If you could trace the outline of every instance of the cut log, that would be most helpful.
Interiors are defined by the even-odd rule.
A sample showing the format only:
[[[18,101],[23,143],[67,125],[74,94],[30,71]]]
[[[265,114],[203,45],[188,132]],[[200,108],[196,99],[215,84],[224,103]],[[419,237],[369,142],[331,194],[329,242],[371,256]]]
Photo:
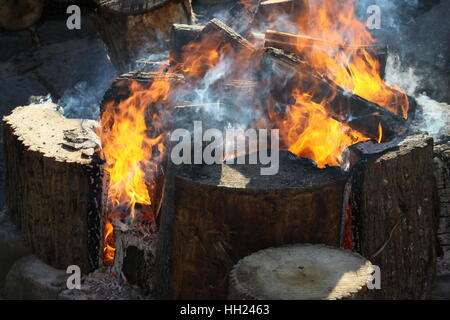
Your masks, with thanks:
[[[362,49],[364,49],[378,60],[380,65],[380,74],[383,78],[384,76],[388,53],[387,50],[387,46],[383,45],[350,45],[335,43],[318,38],[311,37],[304,35],[299,35],[282,32],[278,32],[273,30],[267,30],[265,33],[265,47],[272,47],[282,49],[290,53],[295,53],[300,59],[304,59],[305,48],[307,53],[310,53],[310,48],[314,47],[319,48],[336,48],[336,50],[343,50],[346,52],[351,52],[357,54]]]
[[[227,297],[227,276],[233,265],[240,259],[251,253],[268,247],[299,243],[323,243],[333,246],[339,246],[342,204],[347,175],[332,167],[322,170],[313,167],[309,161],[293,160],[288,152],[280,152],[280,173],[270,176],[260,176],[261,165],[227,165],[191,166],[181,169],[182,174],[175,177],[174,198],[174,221],[172,227],[172,245],[170,257],[170,297],[176,299],[222,299]]]
[[[405,120],[380,106],[356,95],[350,93],[341,88],[325,76],[321,75],[316,72],[307,64],[294,55],[286,53],[279,49],[271,48],[266,48],[263,60],[263,75],[259,77],[264,81],[271,83],[266,85],[271,88],[272,95],[277,102],[284,106],[292,104],[292,99],[291,95],[294,89],[298,89],[301,92],[306,92],[312,94],[312,100],[317,103],[328,102],[324,105],[332,118],[345,123],[350,127],[358,131],[375,140],[379,139],[380,134],[379,125],[381,125],[383,130],[383,141],[389,140],[396,136],[404,134],[407,129]]]
[[[0,3],[0,28],[3,28],[7,30],[20,30],[25,29],[31,26],[39,20],[42,14],[44,6],[44,0],[2,0]]]
[[[239,261],[233,268],[230,274],[229,294],[228,299],[233,300],[327,300],[362,299],[368,290],[367,283],[371,279],[373,270],[372,265],[368,260],[357,254],[349,251],[322,245],[297,244],[283,247],[265,249],[252,254]]]
[[[396,149],[382,154],[362,155],[360,163],[355,169],[352,189],[353,197],[353,222],[354,249],[381,268],[381,290],[373,290],[370,297],[378,299],[429,299],[435,274],[436,260],[436,240],[437,224],[435,217],[435,204],[433,200],[435,189],[433,178],[433,139],[425,134],[417,134],[405,138]]]
[[[97,144],[96,136],[92,129],[96,122],[87,120],[64,118],[57,110],[57,106],[53,104],[42,104],[15,108],[11,115],[3,118],[4,130],[4,141],[7,179],[7,211],[12,220],[23,234],[33,253],[38,257],[55,268],[65,269],[70,265],[78,265],[83,272],[89,272],[98,267],[100,258],[103,227],[100,206],[102,195],[102,174],[99,163],[94,154],[94,149]]]
[[[162,50],[167,50],[171,26],[175,23],[182,23],[189,24],[193,23],[195,19],[191,4],[191,0],[128,0],[124,1],[112,0],[96,0],[99,6],[94,17],[97,28],[108,49],[109,54],[113,64],[120,73],[129,72],[133,63],[139,58],[153,53],[160,54]]]

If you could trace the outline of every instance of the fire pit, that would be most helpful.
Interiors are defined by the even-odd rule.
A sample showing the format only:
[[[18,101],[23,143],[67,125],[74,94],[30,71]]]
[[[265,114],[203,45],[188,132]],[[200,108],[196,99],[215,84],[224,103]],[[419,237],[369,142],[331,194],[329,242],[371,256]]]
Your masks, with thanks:
[[[262,249],[293,244],[323,244],[356,252],[381,269],[382,290],[366,292],[364,297],[388,299],[417,299],[429,297],[435,275],[439,202],[433,171],[433,138],[419,130],[421,109],[414,98],[384,81],[387,48],[378,44],[353,12],[353,1],[338,4],[325,1],[299,6],[287,1],[257,1],[240,11],[246,20],[237,26],[234,19],[229,25],[216,18],[203,25],[172,24],[168,61],[148,62],[137,71],[125,73],[115,80],[103,98],[99,122],[64,118],[53,104],[19,107],[5,119],[4,135],[8,176],[8,212],[37,257],[57,269],[77,264],[85,274],[99,269],[114,278],[120,278],[157,298],[186,299],[222,299],[228,296],[229,272],[240,259]],[[98,22],[108,45],[112,48],[114,64],[124,70],[136,52],[135,43],[112,38],[107,20],[121,10],[124,25],[131,29],[130,21],[148,13],[107,8],[109,4],[104,2]],[[275,18],[270,12],[283,12],[286,22]],[[277,26],[284,28],[287,24],[294,26],[287,32],[275,31]],[[115,44],[120,43],[124,50],[118,50]]]

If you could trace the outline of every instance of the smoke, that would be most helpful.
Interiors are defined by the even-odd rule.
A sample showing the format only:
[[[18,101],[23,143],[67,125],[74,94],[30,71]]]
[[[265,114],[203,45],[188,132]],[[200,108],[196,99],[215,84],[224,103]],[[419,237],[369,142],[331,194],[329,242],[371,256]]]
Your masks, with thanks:
[[[438,101],[450,102],[448,91],[449,80],[444,71],[450,66],[449,52],[450,48],[449,42],[450,33],[447,20],[450,13],[450,1],[429,1],[424,5],[417,0],[358,0],[357,13],[362,21],[368,18],[367,8],[371,5],[378,5],[381,10],[381,29],[371,30],[375,38],[388,46],[389,54],[385,72],[385,79],[388,84],[399,86],[410,96],[416,98],[421,114],[417,128],[424,131],[437,138],[442,128],[448,124],[448,119],[444,117],[443,109]]]
[[[422,110],[421,120],[419,125],[419,129],[428,132],[428,134],[435,138],[439,138],[441,134],[441,129],[449,124],[448,111],[444,110],[443,106],[441,104],[425,95],[421,94],[417,96],[416,100],[418,104]]]
[[[414,67],[408,66],[403,65],[401,60],[399,56],[391,53],[388,57],[386,65],[385,74],[385,79],[387,83],[392,86],[396,85],[403,89],[409,96],[415,96],[417,91],[420,86],[422,79],[417,75]]]

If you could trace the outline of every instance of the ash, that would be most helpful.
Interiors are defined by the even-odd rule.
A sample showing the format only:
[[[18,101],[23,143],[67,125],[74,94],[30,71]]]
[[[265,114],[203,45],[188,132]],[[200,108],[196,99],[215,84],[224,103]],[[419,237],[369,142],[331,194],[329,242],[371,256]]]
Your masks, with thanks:
[[[121,277],[117,278],[110,268],[102,268],[96,270],[90,274],[82,278],[81,290],[70,290],[68,289],[63,291],[59,294],[60,299],[75,300],[151,300],[152,298],[144,295],[138,287],[128,284],[126,280],[122,279]]]

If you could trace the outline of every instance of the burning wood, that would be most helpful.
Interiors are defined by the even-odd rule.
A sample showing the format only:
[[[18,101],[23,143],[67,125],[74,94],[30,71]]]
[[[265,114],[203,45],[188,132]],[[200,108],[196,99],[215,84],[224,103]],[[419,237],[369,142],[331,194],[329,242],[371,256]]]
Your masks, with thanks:
[[[176,60],[181,62],[173,66],[170,72],[182,73],[192,80],[194,79],[201,80],[209,69],[215,66],[219,61],[221,56],[239,57],[240,60],[249,62],[251,57],[255,51],[254,46],[248,41],[227,25],[217,19],[212,19],[201,31],[197,28],[184,29],[182,32],[187,32],[190,37],[195,37],[195,41],[190,42],[182,47],[180,53],[178,40],[174,39],[173,43],[172,55]],[[173,36],[177,38],[178,29]]]
[[[285,106],[290,104],[291,96],[289,93],[295,89],[309,94],[314,102],[319,103],[324,102],[323,105],[332,117],[337,120],[345,123],[352,128],[364,134],[373,139],[378,140],[380,136],[379,124],[383,131],[383,141],[406,132],[406,124],[404,120],[396,115],[381,107],[356,95],[347,92],[325,76],[318,73],[309,65],[293,55],[289,55],[280,50],[272,48],[266,48],[263,63],[265,65],[264,71],[270,73],[269,81],[275,84],[272,89],[273,97],[280,103]]]
[[[201,34],[201,37],[207,37],[212,40],[217,42],[218,46],[224,46],[229,43],[237,52],[241,53],[248,52],[252,53],[255,49],[251,43],[225,24],[218,19],[213,19],[206,25]]]
[[[384,45],[359,45],[339,43],[335,43],[318,38],[302,35],[279,32],[272,30],[267,30],[265,33],[265,47],[272,47],[282,49],[288,52],[297,54],[301,59],[305,59],[309,50],[314,47],[318,50],[326,50],[326,48],[336,48],[344,51],[351,50],[356,53],[363,49],[373,56],[379,61],[380,67],[379,71],[382,77],[384,77],[385,68],[387,59],[387,47]]]
[[[182,63],[182,51],[183,47],[190,43],[194,42],[198,40],[205,26],[195,25],[177,24],[173,24],[171,31],[170,38],[170,46],[169,44],[170,52],[170,59],[171,65]]]

